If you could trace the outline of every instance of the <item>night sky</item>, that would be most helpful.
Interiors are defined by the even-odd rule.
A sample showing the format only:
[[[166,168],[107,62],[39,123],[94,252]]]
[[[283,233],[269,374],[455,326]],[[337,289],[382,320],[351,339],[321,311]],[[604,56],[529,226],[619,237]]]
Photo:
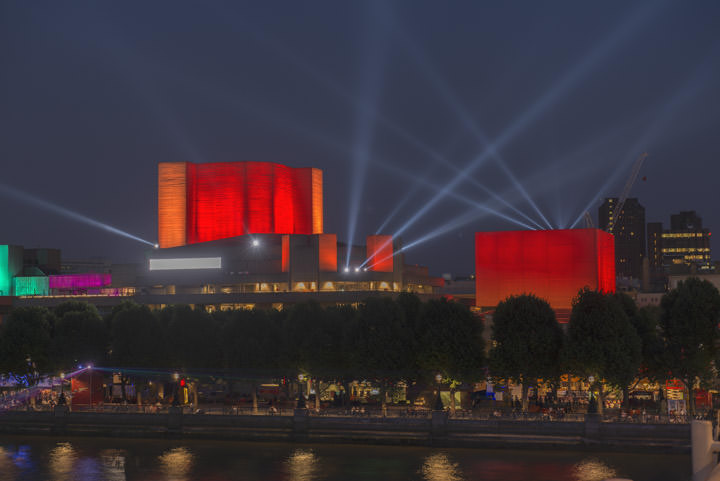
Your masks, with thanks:
[[[670,213],[694,209],[714,231],[713,258],[720,258],[720,208],[720,2],[535,1],[377,2],[326,1],[210,2],[3,1],[0,5],[0,184],[0,243],[62,248],[64,258],[104,256],[118,262],[141,261],[147,245],[62,216],[9,193],[8,186],[153,242],[157,241],[157,161],[273,161],[296,167],[312,166],[324,169],[325,231],[361,243],[386,222],[382,233],[399,233],[406,245],[433,234],[406,251],[406,262],[428,265],[433,274],[469,275],[473,270],[472,234],[476,231],[521,229],[529,222],[515,208],[543,226],[542,214],[554,228],[570,226],[587,208],[595,220],[602,197],[619,195],[636,158],[645,150],[650,154],[631,193],[645,206],[647,221],[669,222]],[[437,195],[448,184],[452,194]]]

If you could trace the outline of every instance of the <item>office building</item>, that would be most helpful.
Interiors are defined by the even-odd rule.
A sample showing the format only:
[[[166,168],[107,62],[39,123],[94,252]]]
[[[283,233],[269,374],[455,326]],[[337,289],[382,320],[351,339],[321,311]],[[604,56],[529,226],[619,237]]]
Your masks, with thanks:
[[[645,218],[645,208],[639,203],[637,198],[627,198],[624,204],[612,232],[615,237],[616,273],[618,277],[637,279],[642,279],[642,266],[646,253]],[[598,215],[600,228],[607,232],[617,213],[616,208],[619,198],[606,198],[599,210]]]

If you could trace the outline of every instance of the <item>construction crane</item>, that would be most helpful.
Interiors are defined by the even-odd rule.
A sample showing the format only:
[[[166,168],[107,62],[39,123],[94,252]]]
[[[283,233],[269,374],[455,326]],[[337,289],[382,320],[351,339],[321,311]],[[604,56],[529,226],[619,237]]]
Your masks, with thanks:
[[[612,234],[619,221],[625,203],[632,187],[635,182],[644,161],[648,156],[648,152],[643,152],[637,159],[634,164],[630,175],[627,181],[615,207],[608,221],[607,231]]]

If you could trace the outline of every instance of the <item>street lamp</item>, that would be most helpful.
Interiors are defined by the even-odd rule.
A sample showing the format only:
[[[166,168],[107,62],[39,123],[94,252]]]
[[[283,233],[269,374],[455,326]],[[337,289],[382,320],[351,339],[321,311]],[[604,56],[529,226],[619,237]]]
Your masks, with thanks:
[[[435,403],[434,410],[439,411],[445,410],[444,409],[444,408],[441,397],[440,391],[440,387],[442,380],[442,376],[439,372],[435,377],[435,379],[437,386],[437,395]]]
[[[174,372],[172,376],[174,383],[174,392],[172,406],[175,407],[180,406],[179,397],[179,386],[178,388],[179,373],[175,372]]]
[[[593,390],[593,386],[595,381],[595,377],[591,374],[588,378],[590,392],[589,390],[588,411],[588,413],[593,413],[591,414],[597,413],[597,408],[596,404]]]
[[[298,410],[299,409],[305,409],[306,405],[305,398],[303,394],[303,386],[304,376],[302,373],[298,375],[299,386],[300,384],[299,395],[297,405]]]
[[[58,405],[64,405],[66,404],[66,400],[64,394],[64,385],[65,373],[61,371],[60,375],[61,381],[61,393],[58,399]]]

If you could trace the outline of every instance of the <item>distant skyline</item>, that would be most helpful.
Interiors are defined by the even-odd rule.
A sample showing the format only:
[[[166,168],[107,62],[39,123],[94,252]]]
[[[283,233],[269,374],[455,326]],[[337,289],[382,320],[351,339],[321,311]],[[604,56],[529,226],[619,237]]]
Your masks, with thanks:
[[[3,218],[0,243],[61,248],[65,259],[103,256],[117,262],[142,262],[148,245],[66,217],[12,193],[4,185],[152,242],[157,240],[157,162],[272,161],[294,167],[316,167],[324,170],[325,231],[358,244],[378,230],[403,237],[407,263],[428,265],[433,274],[470,275],[474,269],[473,232],[544,226],[567,227],[588,211],[595,220],[604,197],[618,197],[638,155],[650,153],[631,192],[646,209],[646,222],[662,222],[668,229],[671,214],[694,209],[713,232],[713,258],[720,259],[720,198],[716,188],[720,174],[720,3],[712,1],[480,2],[378,1],[363,2],[71,2],[3,2],[0,7],[0,214]]]

